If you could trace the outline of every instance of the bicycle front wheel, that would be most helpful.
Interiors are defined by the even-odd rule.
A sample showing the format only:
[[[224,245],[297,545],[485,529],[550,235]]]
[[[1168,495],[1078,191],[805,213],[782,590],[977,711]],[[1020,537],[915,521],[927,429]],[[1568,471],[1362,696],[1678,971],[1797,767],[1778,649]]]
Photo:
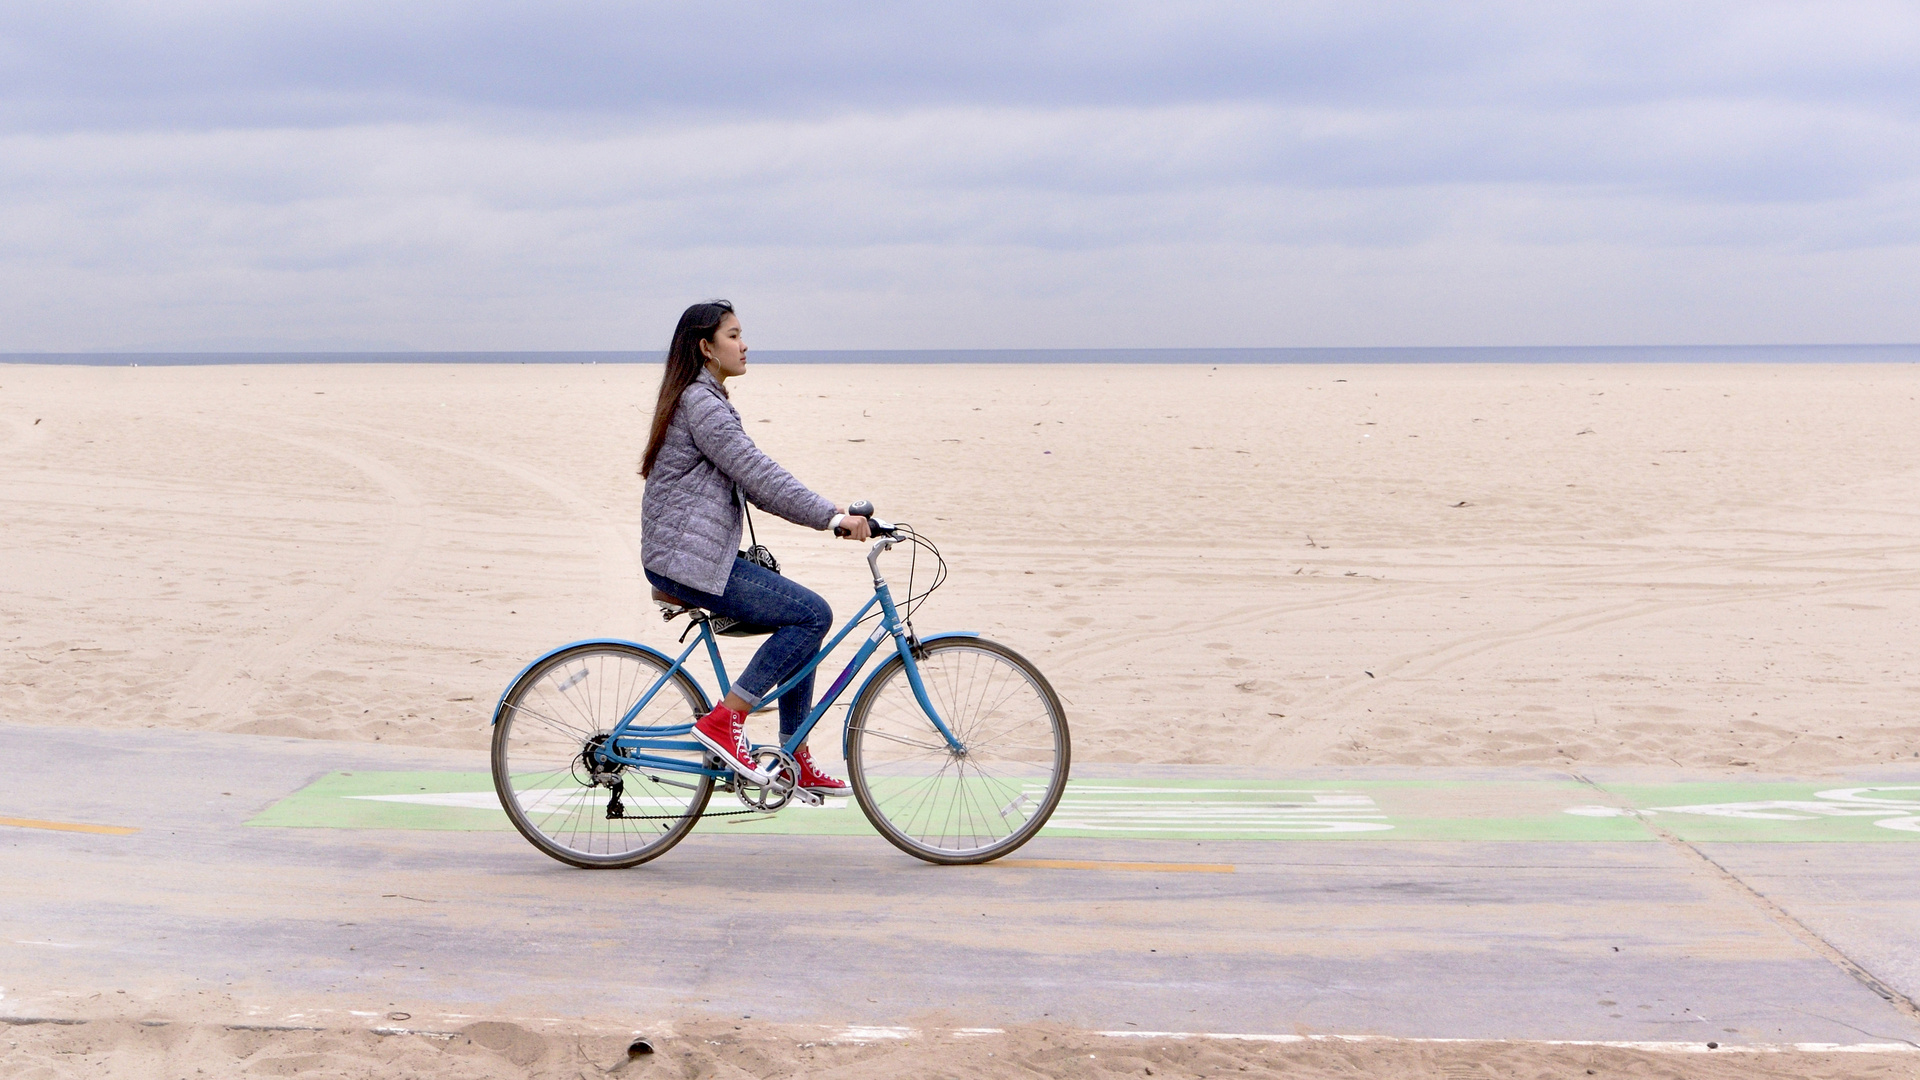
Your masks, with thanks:
[[[628,868],[658,856],[683,838],[697,822],[711,795],[712,777],[696,772],[631,767],[607,761],[598,754],[615,725],[659,681],[671,665],[651,652],[629,645],[598,641],[563,650],[526,671],[507,692],[496,715],[492,744],[492,774],[501,805],[518,831],[537,848],[559,861],[583,868]],[[684,671],[676,671],[635,720],[635,725],[662,727],[689,724],[708,709],[704,693]],[[646,749],[644,753],[700,767],[706,758],[703,751]]]
[[[982,863],[1005,855],[1030,839],[1047,821],[1063,794],[1071,759],[1066,715],[1052,687],[1031,663],[1007,647],[978,638],[956,638],[927,643],[917,665],[929,702],[961,746],[955,750],[934,725],[912,689],[904,661],[897,655],[882,665],[853,704],[848,723],[848,762],[853,793],[870,822],[895,846],[926,861],[944,864]]]

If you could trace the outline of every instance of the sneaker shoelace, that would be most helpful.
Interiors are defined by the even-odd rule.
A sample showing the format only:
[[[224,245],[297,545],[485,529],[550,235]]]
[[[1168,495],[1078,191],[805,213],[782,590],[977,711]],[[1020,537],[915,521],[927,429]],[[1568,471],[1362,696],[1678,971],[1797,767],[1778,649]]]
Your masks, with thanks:
[[[802,781],[802,786],[813,786],[823,784],[827,786],[839,786],[841,782],[818,769],[811,759],[809,749],[803,748],[797,756],[797,761],[801,765]]]
[[[731,713],[730,732],[736,758],[741,762],[749,765],[753,764],[750,754],[751,749],[744,733],[744,726],[745,716],[739,713]]]

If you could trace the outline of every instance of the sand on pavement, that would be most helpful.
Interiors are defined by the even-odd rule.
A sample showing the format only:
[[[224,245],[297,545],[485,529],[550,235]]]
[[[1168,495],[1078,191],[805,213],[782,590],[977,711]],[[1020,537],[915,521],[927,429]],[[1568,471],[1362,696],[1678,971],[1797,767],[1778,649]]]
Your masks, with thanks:
[[[0,1066],[9,1077],[137,1080],[176,1075],[236,1075],[518,1080],[593,1077],[834,1078],[881,1080],[912,1076],[987,1078],[1014,1076],[1099,1080],[1123,1077],[1283,1076],[1300,1080],[1598,1076],[1675,1080],[1874,1080],[1912,1077],[1916,1055],[1899,1052],[1653,1050],[1601,1045],[1334,1038],[1285,1042],[1209,1038],[1117,1037],[1040,1025],[989,1031],[841,1031],[703,1018],[658,1025],[647,1031],[542,1031],[542,1026],[490,1020],[439,1031],[412,1034],[396,1023],[382,1033],[369,1030],[272,1030],[236,1025],[105,1019],[72,1026],[36,1025],[1,1029]],[[629,1053],[636,1036],[646,1037],[653,1053]]]

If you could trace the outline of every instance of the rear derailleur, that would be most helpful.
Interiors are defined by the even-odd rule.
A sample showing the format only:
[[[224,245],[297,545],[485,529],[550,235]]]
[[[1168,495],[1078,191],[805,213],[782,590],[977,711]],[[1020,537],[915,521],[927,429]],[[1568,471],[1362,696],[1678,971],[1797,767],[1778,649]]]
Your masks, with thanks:
[[[606,787],[610,793],[605,813],[606,819],[615,820],[625,818],[623,800],[624,782],[620,774],[626,766],[606,760],[602,755],[609,733],[601,733],[590,739],[575,762],[576,778],[587,787]],[[585,772],[585,779],[580,778],[580,772]]]

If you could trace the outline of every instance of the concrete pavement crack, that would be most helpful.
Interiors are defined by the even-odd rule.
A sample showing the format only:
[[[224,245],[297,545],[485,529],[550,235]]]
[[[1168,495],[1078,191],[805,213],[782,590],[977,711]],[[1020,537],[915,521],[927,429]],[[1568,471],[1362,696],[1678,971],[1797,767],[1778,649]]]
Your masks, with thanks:
[[[1920,1047],[1920,1043],[1898,1036],[1888,1035],[1868,1030],[1842,1020],[1809,1010],[1794,1008],[1794,1012],[1850,1029],[1870,1038],[1877,1039],[1888,1042],[1898,1042],[1911,1046]]]
[[[1920,1005],[1871,973],[1775,902],[1693,844],[1658,825],[1645,816],[1636,814],[1643,825],[1671,847],[1690,857],[1767,914],[1800,942],[1866,988],[1912,1019],[1920,1021]],[[1619,801],[1603,787],[1580,773],[1572,773],[1573,777],[1593,789]]]

